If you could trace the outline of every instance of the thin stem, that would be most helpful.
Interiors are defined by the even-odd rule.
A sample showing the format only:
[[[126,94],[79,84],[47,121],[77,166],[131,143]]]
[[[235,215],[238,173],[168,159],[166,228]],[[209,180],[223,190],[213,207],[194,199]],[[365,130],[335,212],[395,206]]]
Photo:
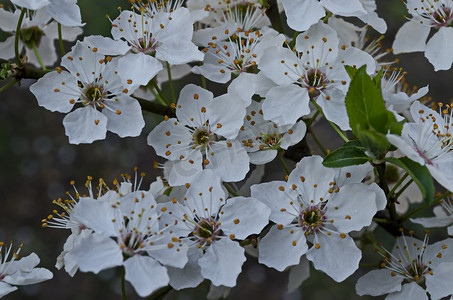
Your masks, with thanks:
[[[15,79],[13,79],[5,85],[4,86],[0,88],[0,93],[13,86],[17,81],[17,79],[13,78]]]
[[[312,99],[311,98],[311,102],[324,117],[328,122],[331,126],[339,135],[345,142],[349,142],[349,140],[341,130],[333,123],[327,119],[320,106]]]
[[[371,220],[377,223],[382,223],[386,224],[391,222],[390,221],[386,219],[382,218],[374,218]]]
[[[33,50],[36,57],[42,69],[45,71],[47,70],[44,64],[43,63],[41,58],[39,54],[37,49],[36,44],[33,43]]]
[[[292,41],[290,43],[290,49],[292,50],[294,48],[296,41],[297,36],[301,33],[299,31],[295,31],[295,33],[294,33]]]
[[[413,181],[413,179],[410,179],[398,192],[395,196],[395,199],[398,199],[401,194],[406,190]]]
[[[16,61],[19,67],[21,67],[23,66],[22,62],[20,58],[19,47],[19,42],[21,27],[25,14],[27,10],[26,8],[22,8],[20,17],[19,18],[16,30],[15,37],[15,55]]]
[[[166,61],[167,73],[169,81],[170,88],[172,100],[172,102],[176,102],[175,94],[172,80],[170,64],[167,62]]]
[[[206,89],[207,88],[206,79],[202,74],[201,77],[201,83],[203,88]]]
[[[287,166],[285,161],[284,160],[283,155],[279,153],[279,155],[278,155],[284,169],[287,175],[291,174],[290,173],[290,172]]]
[[[170,104],[163,94],[161,90],[157,84],[155,80],[151,80],[151,84],[153,87],[157,92],[161,98],[165,103],[168,106],[170,106]]]
[[[156,103],[156,102],[133,96],[139,103],[142,109],[142,110],[150,112],[161,115],[167,116],[171,118],[171,117],[175,117],[175,113],[173,109],[170,107]]]
[[[234,197],[240,196],[240,195],[233,191],[229,186],[224,183],[223,186],[224,184],[224,186],[231,195],[236,196]]]
[[[324,23],[327,23],[328,19],[334,14],[332,12],[328,11],[326,15],[322,20]]]
[[[123,300],[127,300],[126,290],[125,289],[125,268],[123,265],[122,269],[121,282],[122,298]]]
[[[388,199],[393,195],[396,190],[403,182],[408,176],[410,174],[406,173],[399,179],[399,180],[395,185],[390,191],[387,195],[387,199]]]
[[[63,43],[62,34],[61,25],[62,24],[58,23],[58,32],[59,44],[60,48],[61,56],[64,56],[66,54],[65,51]]]
[[[167,103],[163,100],[155,90],[151,87],[150,90],[153,94],[158,102],[168,107]]]

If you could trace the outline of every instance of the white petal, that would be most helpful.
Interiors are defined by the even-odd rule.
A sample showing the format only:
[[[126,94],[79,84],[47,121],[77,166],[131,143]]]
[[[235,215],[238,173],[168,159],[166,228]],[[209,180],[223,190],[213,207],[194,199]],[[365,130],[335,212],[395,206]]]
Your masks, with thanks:
[[[224,285],[222,286],[232,287],[236,285],[237,278],[241,271],[243,262],[244,263],[246,259],[244,254],[244,250],[238,243],[233,241],[228,238],[223,238],[216,241],[210,246],[199,260],[202,275],[207,279],[211,280],[212,283],[217,286]]]
[[[3,31],[8,32],[15,31],[17,27],[17,25],[21,12],[22,11],[18,9],[14,11],[14,13],[9,11],[2,8],[0,8],[0,27]],[[14,40],[14,35],[13,38]]]
[[[220,135],[228,139],[235,139],[243,123],[246,112],[245,106],[242,100],[233,94],[224,94],[213,99],[207,111],[207,115],[212,132],[218,135]]]
[[[30,87],[30,91],[34,94],[38,101],[39,105],[51,111],[56,111],[66,113],[72,109],[74,105],[70,100],[77,100],[81,94],[80,88],[78,87],[76,78],[68,72],[64,71],[59,73],[55,71],[46,74]]]
[[[117,134],[121,137],[132,137],[139,136],[142,130],[145,125],[140,104],[134,99],[129,96],[125,95],[121,95],[116,98],[118,101],[107,102],[105,103],[110,109],[105,108],[102,112],[105,114],[108,119],[107,126],[107,130],[113,132]],[[117,114],[119,110],[120,114]]]
[[[384,19],[378,17],[378,15],[376,12],[372,11],[373,12],[368,12],[367,14],[357,17],[361,20],[372,27],[380,33],[383,34],[385,33],[387,29],[387,25]]]
[[[182,124],[191,126],[192,127],[197,127],[204,124],[206,120],[206,113],[201,112],[201,110],[204,106],[204,111],[208,112],[209,106],[213,99],[213,94],[209,91],[193,84],[188,84],[180,91],[180,95],[177,104],[176,114],[178,119]]]
[[[362,254],[355,244],[353,239],[348,235],[344,238],[342,238],[336,234],[329,235],[325,234],[317,234],[315,240],[320,245],[319,250],[314,246],[309,249],[306,255],[307,259],[313,262],[315,269],[324,271],[328,275],[337,282],[341,282],[354,273],[358,269],[360,260],[362,256]]]
[[[8,284],[4,282],[0,281],[0,298],[1,298],[6,295],[18,289],[17,287],[11,286]]]
[[[270,208],[261,202],[253,198],[235,197],[227,200],[227,204],[222,208],[219,220],[222,229],[227,236],[234,234],[235,238],[241,240],[245,239],[252,234],[259,234],[264,227],[269,223],[269,216],[271,212]]]
[[[391,275],[391,271],[387,269],[382,269],[378,270],[373,270],[369,272],[360,278],[357,282],[356,287],[356,291],[359,296],[366,295],[377,296],[389,293],[396,292],[401,290],[402,277],[396,277]]]
[[[438,32],[433,35],[426,45],[425,56],[434,67],[434,71],[445,70],[450,69],[453,62],[453,53],[450,51],[453,47],[453,28],[449,27],[441,27]]]
[[[156,59],[149,55],[140,52],[136,54],[129,54],[120,58],[118,64],[118,69],[117,67],[118,75],[122,78],[123,86],[127,88],[131,91],[136,89],[141,85],[147,85],[150,80],[163,68],[161,63]]]
[[[346,109],[345,102],[345,95],[340,89],[336,88],[329,89],[325,91],[325,94],[330,97],[330,101],[322,94],[318,97],[316,102],[322,109],[325,115],[328,120],[333,122],[339,126],[343,130],[350,130],[349,124],[349,120]]]
[[[90,198],[81,198],[78,203],[75,207],[73,211],[73,215],[75,215],[80,222],[80,223],[93,230],[99,233],[103,233],[108,236],[117,236],[117,225],[112,221],[115,217],[114,209],[111,203]]]
[[[376,62],[374,58],[369,54],[357,48],[353,47],[349,47],[344,50],[340,50],[339,54],[338,59],[344,65],[355,66],[353,67],[359,68],[364,65],[367,66],[366,70],[367,74],[372,75],[376,72]]]
[[[131,47],[125,42],[121,40],[114,40],[110,38],[99,35],[92,35],[84,38],[83,41],[86,44],[91,48],[97,48],[99,53],[107,55],[124,55],[129,51]]]
[[[53,277],[53,273],[48,270],[44,268],[36,268],[29,272],[24,272],[20,271],[10,275],[6,276],[3,280],[5,282],[9,284],[16,285],[27,285],[39,283],[43,281],[52,279]]]
[[[51,4],[46,7],[47,13],[58,22],[63,25],[72,27],[79,26],[85,25],[81,23],[81,16],[80,9],[76,3],[76,0],[69,1],[59,0],[50,0]]]
[[[357,16],[362,15],[367,13],[367,12],[363,7],[360,1],[358,0],[320,0],[321,4],[328,10],[332,12],[334,14],[345,16]]]
[[[155,259],[165,266],[169,266],[177,268],[183,268],[188,261],[187,255],[188,247],[180,242],[173,242],[171,237],[169,236],[163,240],[159,240],[159,244],[165,244],[166,240],[168,245],[172,244],[174,246],[153,250],[149,250],[148,254]]]
[[[307,128],[305,122],[301,120],[302,121],[298,121],[294,126],[293,125],[287,133],[285,133],[280,142],[280,147],[283,149],[287,149],[288,147],[296,144],[302,140],[306,133]]]
[[[425,275],[426,279],[426,290],[430,295],[432,299],[439,299],[453,294],[453,286],[451,283],[451,278],[453,274],[453,262],[444,262],[439,265],[433,270],[433,275],[428,275],[430,274]]]
[[[269,149],[270,150],[265,150],[253,152],[248,152],[250,159],[250,163],[257,165],[263,165],[271,161],[276,157],[278,152],[277,150]]]
[[[308,248],[303,230],[300,229],[293,226],[280,229],[277,228],[277,226],[273,226],[267,234],[261,240],[259,246],[259,262],[262,263],[279,271],[283,271],[289,266],[298,264],[302,255],[306,253]]]
[[[79,108],[72,112],[67,115],[63,120],[63,124],[65,128],[65,134],[69,137],[69,141],[71,144],[90,143],[96,140],[100,140],[105,139],[106,135],[107,128],[107,118],[104,114],[89,106],[87,107]]]
[[[401,291],[397,293],[393,293],[388,295],[385,299],[386,300],[404,300],[408,299],[421,300],[428,300],[428,296],[426,295],[426,291],[415,282],[412,282],[407,284],[403,284]]]
[[[193,155],[188,159],[179,161],[171,161],[167,162],[165,166],[164,171],[164,175],[167,179],[170,185],[170,186],[174,186],[183,185],[191,182],[198,177],[202,170],[202,156],[200,151],[195,151]],[[189,159],[193,159],[194,163],[190,163]],[[169,168],[167,168],[167,163],[168,163]]]
[[[296,38],[296,43],[295,47],[299,53],[310,53],[306,57],[302,56],[300,60],[312,64],[316,63],[317,58],[324,63],[332,63],[338,55],[339,41],[336,31],[329,26],[321,21],[310,27],[310,29]]]
[[[107,236],[102,234],[93,233],[81,239],[76,243],[71,251],[67,255],[68,259],[75,260],[79,266],[79,269],[83,272],[92,272],[96,274],[102,270],[117,266],[122,265],[123,261],[123,256],[118,244]]]
[[[31,272],[34,268],[34,267],[38,265],[40,261],[39,257],[34,253],[31,253],[31,254],[18,260],[11,262],[7,263],[8,265],[7,272],[2,274],[4,275],[8,275],[17,272],[21,271],[26,272]]]
[[[293,29],[299,31],[304,31],[310,28],[310,26],[318,22],[321,18],[325,16],[325,12],[324,8],[318,1],[314,0],[283,0],[282,2],[287,18],[288,26]]]
[[[263,103],[262,109],[264,114],[264,119],[273,121],[275,123],[280,126],[287,125],[294,125],[300,117],[310,113],[308,91],[305,89],[293,84],[288,85],[278,86],[269,90]]]
[[[407,53],[421,51],[425,51],[426,43],[428,36],[430,32],[430,27],[420,23],[415,20],[406,23],[399,29],[396,35],[395,40],[392,47],[395,54],[403,53]]]
[[[453,224],[453,217],[443,217],[445,218],[437,217],[431,217],[427,218],[418,218],[414,219],[410,218],[411,222],[415,223],[420,224],[426,228],[441,227],[445,227],[449,225]]]
[[[168,40],[157,48],[156,57],[157,59],[166,61],[171,64],[182,64],[194,61],[203,61],[204,54],[198,50],[198,47],[189,40],[180,39],[176,37],[174,39]]]
[[[298,212],[290,203],[293,197],[297,197],[297,193],[291,189],[289,191],[285,191],[286,182],[280,181],[273,181],[265,183],[257,184],[251,186],[251,193],[252,197],[266,204],[271,210],[270,219],[274,222],[278,224],[288,225],[295,219],[294,214],[298,215]]]
[[[138,255],[134,255],[134,256],[128,259],[124,263],[125,271],[125,279],[130,282],[139,296],[144,297],[149,295],[158,289],[167,285],[169,281],[169,279],[166,268],[161,265],[156,261],[150,257]]]
[[[182,269],[170,267],[167,267],[168,272],[170,279],[169,284],[176,290],[180,290],[186,288],[193,288],[199,285],[204,279],[201,273],[201,269],[198,263],[198,258],[202,255],[202,251],[196,247],[189,248],[188,257],[189,259],[187,264]]]
[[[303,256],[302,256],[299,264],[295,266],[290,268],[289,273],[288,280],[288,285],[287,287],[288,293],[292,293],[294,291],[310,276],[310,265],[308,260]]]
[[[236,182],[244,179],[250,168],[249,163],[250,159],[246,151],[236,139],[230,142],[220,141],[211,145],[211,152],[208,153],[207,158],[210,162],[207,166],[207,168],[212,169],[223,181],[232,182]]]
[[[259,67],[261,71],[265,76],[269,78],[277,84],[282,85],[287,85],[295,82],[302,76],[298,70],[293,64],[300,65],[301,61],[296,56],[290,49],[282,47],[270,47],[263,51],[263,54],[260,60]]]
[[[45,6],[50,4],[49,0],[11,0],[12,3],[21,7],[26,8],[32,10],[37,10],[44,7]]]
[[[334,194],[327,204],[327,208],[326,217],[334,221],[333,224],[340,232],[345,233],[352,231],[357,231],[364,227],[370,225],[373,217],[377,211],[376,204],[376,194],[366,184],[350,184],[340,188],[339,192]]]

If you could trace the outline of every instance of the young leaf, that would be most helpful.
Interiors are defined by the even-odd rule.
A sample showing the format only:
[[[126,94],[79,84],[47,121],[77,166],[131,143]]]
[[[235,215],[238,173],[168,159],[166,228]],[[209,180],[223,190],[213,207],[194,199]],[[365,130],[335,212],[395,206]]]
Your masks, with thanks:
[[[326,156],[322,164],[326,167],[333,168],[337,168],[354,165],[358,165],[363,164],[372,160],[365,153],[361,148],[348,146],[344,146],[337,149]]]
[[[358,127],[365,129],[373,128],[383,134],[387,134],[388,129],[387,125],[388,121],[388,116],[382,94],[366,71],[366,65],[357,70],[357,71],[350,84],[345,101],[350,126],[354,134],[357,136],[358,132]]]
[[[376,131],[372,129],[367,130],[359,128],[357,135],[361,143],[372,157],[378,159],[382,159],[388,151],[390,144],[387,139],[385,135]]]
[[[385,159],[386,161],[395,165],[403,169],[411,176],[414,181],[418,186],[422,194],[424,203],[427,204],[434,198],[435,192],[434,184],[431,175],[426,167],[419,164],[413,161],[406,157],[398,158],[394,158],[390,157]]]
[[[345,65],[345,68],[348,74],[351,79],[354,77],[358,70],[357,68],[351,66]]]

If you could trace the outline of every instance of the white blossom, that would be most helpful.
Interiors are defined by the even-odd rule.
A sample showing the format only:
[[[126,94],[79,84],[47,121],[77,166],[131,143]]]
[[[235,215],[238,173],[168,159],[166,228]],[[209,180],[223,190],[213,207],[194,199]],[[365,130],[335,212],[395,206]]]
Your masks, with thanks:
[[[348,233],[370,225],[374,214],[385,207],[386,200],[383,192],[376,184],[368,185],[361,183],[371,166],[367,165],[351,167],[342,169],[328,169],[321,165],[322,158],[317,156],[303,158],[289,176],[288,182],[273,181],[252,186],[252,196],[268,205],[272,209],[270,220],[277,224],[271,228],[268,234],[263,237],[259,245],[259,262],[276,269],[282,271],[291,266],[299,264],[302,255],[306,254],[306,258],[313,262],[315,268],[323,271],[338,282],[343,281],[355,271],[361,258],[361,253]]]
[[[214,98],[211,92],[191,84],[182,88],[176,108],[176,118],[168,118],[155,127],[148,137],[148,144],[155,149],[157,154],[173,161],[173,166],[167,179],[171,185],[181,185],[189,182],[197,176],[202,169],[211,169],[225,181],[241,181],[249,170],[249,158],[245,149],[235,139],[242,125],[245,114],[245,108],[241,99],[228,94]]]
[[[39,257],[34,253],[31,254],[18,260],[19,254],[22,248],[23,244],[20,245],[17,250],[13,250],[12,242],[8,247],[4,242],[0,242],[0,298],[18,289],[15,285],[27,285],[39,283],[53,278],[53,274],[48,270],[44,268],[36,268],[40,261]]]
[[[451,249],[453,246],[453,239],[448,239],[429,245],[427,235],[423,241],[410,237],[403,236],[398,238],[394,248],[391,253],[387,251],[388,256],[384,258],[383,268],[378,270],[371,271],[359,279],[356,285],[356,290],[358,295],[370,295],[375,296],[389,294],[385,299],[405,299],[436,300],[453,294],[453,289],[451,283],[451,278],[453,270],[453,253]],[[429,293],[429,299],[426,293]]]
[[[124,87],[120,75],[127,76],[129,75],[116,72],[118,60],[97,53],[97,48],[91,49],[81,42],[77,42],[72,51],[65,55],[62,60],[62,65],[69,71],[58,70],[47,74],[30,87],[31,92],[36,96],[39,105],[53,111],[68,113],[63,121],[69,141],[73,144],[88,143],[105,138],[107,130],[116,133],[121,137],[132,136],[138,136],[144,126],[144,122],[140,105],[136,100],[129,96],[133,91]],[[70,111],[76,106],[74,111]]]

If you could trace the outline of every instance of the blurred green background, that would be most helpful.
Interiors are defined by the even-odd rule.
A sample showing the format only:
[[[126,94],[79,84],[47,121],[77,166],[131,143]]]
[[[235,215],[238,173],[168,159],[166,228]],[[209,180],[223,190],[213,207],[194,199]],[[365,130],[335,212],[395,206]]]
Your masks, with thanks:
[[[160,119],[149,113],[144,113],[147,125],[139,137],[122,139],[108,132],[106,140],[87,145],[74,146],[69,144],[62,124],[63,114],[53,113],[38,106],[33,96],[27,88],[34,81],[24,80],[20,88],[14,87],[0,95],[0,189],[1,193],[0,220],[0,241],[26,242],[21,255],[26,255],[34,250],[40,257],[42,266],[54,271],[54,279],[37,285],[25,286],[4,298],[9,299],[120,299],[120,273],[118,269],[103,271],[97,276],[90,273],[77,273],[73,279],[64,271],[54,269],[56,258],[63,249],[63,243],[70,232],[51,228],[42,229],[40,221],[56,208],[51,204],[53,199],[62,198],[70,187],[69,182],[74,179],[81,190],[88,174],[96,179],[103,177],[108,183],[125,172],[132,172],[134,165],[148,174],[141,188],[146,188],[160,173],[152,167],[155,160],[162,161],[146,143],[146,136]],[[228,299],[282,299],[286,300],[305,299],[368,299],[356,295],[354,287],[356,281],[366,270],[360,270],[341,284],[335,282],[327,276],[312,269],[312,276],[302,285],[301,289],[291,294],[285,292],[287,273],[280,273],[257,263],[256,259],[250,258],[245,265],[236,285]],[[437,101],[451,101],[448,89],[452,78],[452,71],[435,72],[421,52],[398,57],[402,62],[398,65],[408,71],[407,82],[411,85],[424,86],[430,84],[430,95]],[[126,1],[114,0],[79,0],[83,20],[86,24],[83,35],[99,34],[110,37],[110,22],[104,15],[109,14],[113,19],[118,13],[117,7],[122,6],[125,10],[129,5]],[[389,29],[383,41],[384,48],[390,48],[397,30],[404,22],[405,6],[400,0],[377,0],[378,14],[387,21]],[[210,284],[204,283],[198,288],[169,294],[168,299],[188,300],[205,298]],[[341,142],[332,137],[332,132],[322,122],[314,127],[321,132],[320,137],[331,149]],[[281,165],[271,164],[266,169],[272,178],[283,179]],[[363,263],[376,263],[379,257],[370,250],[365,255]],[[388,241],[388,248],[392,247],[392,240],[380,229],[375,232],[380,239]],[[132,288],[128,285],[129,299],[139,299]],[[219,88],[219,85],[209,84],[210,88]],[[184,79],[193,81],[198,83],[198,79]],[[71,45],[66,44],[66,50],[70,49]]]

